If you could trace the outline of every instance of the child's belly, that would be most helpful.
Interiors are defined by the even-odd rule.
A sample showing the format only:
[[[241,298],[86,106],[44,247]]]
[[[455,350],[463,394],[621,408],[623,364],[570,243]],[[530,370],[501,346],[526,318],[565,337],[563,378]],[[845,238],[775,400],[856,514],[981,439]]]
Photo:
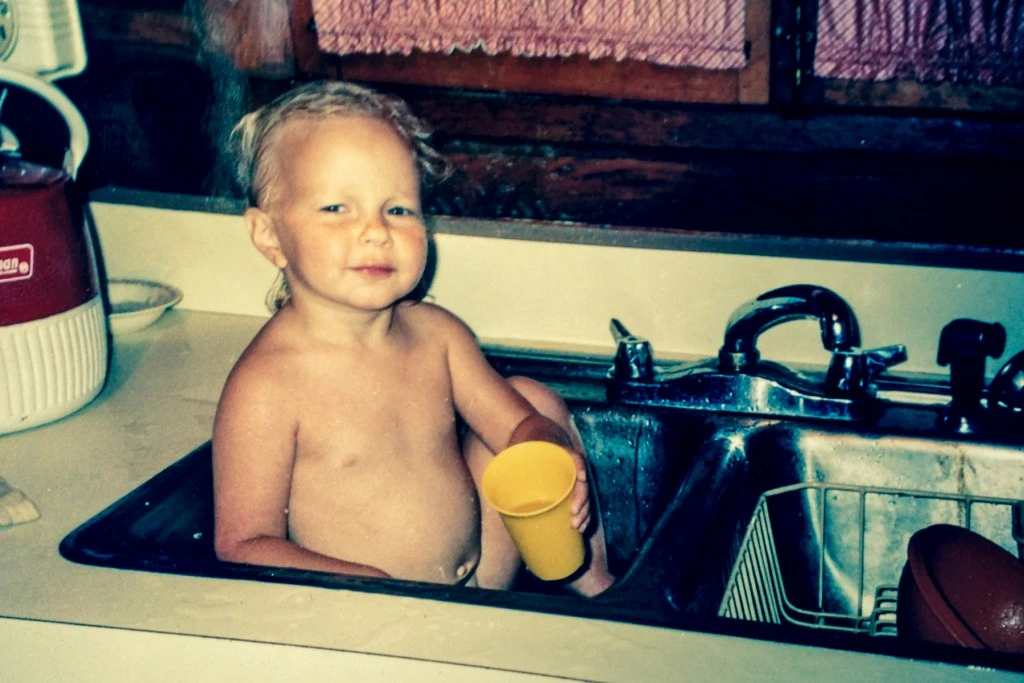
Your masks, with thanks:
[[[289,533],[293,541],[308,549],[345,560],[372,566],[400,579],[447,583],[459,582],[474,570],[480,556],[480,508],[474,484],[460,452],[415,459],[381,457],[373,461],[348,466],[317,460],[295,463],[289,507]]]

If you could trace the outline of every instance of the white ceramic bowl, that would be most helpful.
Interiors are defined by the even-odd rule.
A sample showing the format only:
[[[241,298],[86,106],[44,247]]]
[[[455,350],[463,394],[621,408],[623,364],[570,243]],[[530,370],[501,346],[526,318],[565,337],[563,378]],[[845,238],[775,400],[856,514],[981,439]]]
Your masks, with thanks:
[[[155,322],[165,311],[179,302],[182,298],[182,292],[173,286],[151,281],[136,279],[109,279],[108,290],[110,309],[108,316],[111,332],[116,335],[133,332],[144,328]]]

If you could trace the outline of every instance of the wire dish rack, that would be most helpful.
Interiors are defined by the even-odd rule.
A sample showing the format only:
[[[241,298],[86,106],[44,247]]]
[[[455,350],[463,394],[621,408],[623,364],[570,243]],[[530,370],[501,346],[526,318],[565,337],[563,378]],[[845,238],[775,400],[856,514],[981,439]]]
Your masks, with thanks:
[[[808,483],[768,490],[760,497],[733,564],[718,616],[752,621],[879,636],[894,636],[897,632],[896,621],[897,587],[905,560],[909,537],[919,529],[942,522],[969,528],[1015,553],[1016,544],[1011,531],[1015,501],[958,494]]]

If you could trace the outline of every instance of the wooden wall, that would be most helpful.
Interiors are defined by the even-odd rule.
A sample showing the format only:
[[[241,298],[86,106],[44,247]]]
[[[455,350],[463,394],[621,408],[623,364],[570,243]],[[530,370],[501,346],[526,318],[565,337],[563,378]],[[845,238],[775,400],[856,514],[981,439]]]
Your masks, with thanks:
[[[671,230],[835,237],[1024,248],[1016,195],[1024,180],[1024,114],[1010,107],[998,112],[957,108],[869,107],[813,101],[771,93],[768,62],[761,76],[735,74],[729,96],[715,95],[722,83],[700,86],[704,74],[654,73],[648,65],[585,64],[577,60],[551,60],[545,65],[472,54],[447,61],[422,54],[411,58],[324,58],[301,37],[309,22],[294,12],[279,32],[291,31],[292,40],[252,42],[251,26],[268,18],[251,10],[287,0],[184,2],[180,0],[82,0],[90,63],[85,74],[61,83],[88,119],[94,142],[82,178],[92,186],[110,185],[188,194],[236,196],[222,149],[226,129],[244,112],[300,80],[326,75],[365,81],[404,97],[436,129],[438,142],[459,169],[452,180],[429,197],[433,212],[459,216],[532,218]],[[533,69],[549,74],[544,83],[572,82],[572,77],[607,73],[603,91],[587,93],[562,86],[568,94],[529,92]],[[495,73],[504,73],[505,89],[470,87]],[[659,77],[675,83],[676,91],[650,87]]]

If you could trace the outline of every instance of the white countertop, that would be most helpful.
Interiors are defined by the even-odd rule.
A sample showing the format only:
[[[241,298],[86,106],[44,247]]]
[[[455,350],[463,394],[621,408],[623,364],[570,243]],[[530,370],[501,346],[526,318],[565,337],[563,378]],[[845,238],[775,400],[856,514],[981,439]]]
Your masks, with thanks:
[[[1,679],[12,680],[148,680],[196,679],[185,672],[202,670],[205,679],[275,680],[285,672],[362,680],[431,679],[519,680],[509,672],[609,681],[792,679],[796,680],[850,680],[851,674],[868,677],[928,675],[929,680],[963,680],[974,672],[955,667],[635,625],[361,592],[237,580],[209,579],[79,565],[63,559],[57,551],[60,539],[81,523],[207,439],[217,395],[231,364],[262,322],[261,318],[173,310],[148,329],[116,339],[109,382],[100,396],[85,409],[51,425],[0,437],[0,473],[34,500],[43,514],[39,520],[0,530],[0,641],[5,644]],[[155,634],[182,634],[164,640]]]
[[[109,569],[72,563],[59,556],[58,544],[71,530],[209,438],[215,402],[231,365],[265,319],[258,307],[272,273],[253,258],[236,217],[135,212],[119,207],[96,207],[107,271],[120,276],[149,275],[185,289],[185,301],[150,328],[115,339],[109,379],[100,396],[82,410],[53,424],[0,437],[0,474],[36,502],[42,518],[0,532],[0,680],[228,680],[333,679],[356,680],[523,680],[537,676],[600,681],[753,680],[847,681],[852,679],[1021,680],[1021,676],[954,666],[596,620],[344,590]],[[565,273],[577,273],[559,244],[524,253],[530,243],[447,236],[436,287],[437,300],[461,313],[486,338],[501,338],[516,328],[509,316],[543,307],[551,281],[516,290],[521,304],[492,315],[502,276],[487,259],[497,241],[504,254],[518,254],[522,263],[561,259]],[[574,298],[602,283],[621,292],[611,305],[635,304],[638,318],[657,330],[676,330],[660,308],[653,311],[641,300],[666,277],[686,292],[685,273],[669,262],[660,274],[630,290],[604,270],[560,291]],[[836,269],[811,261],[808,272],[794,272],[790,259],[759,265],[756,282],[733,279],[728,298],[794,278],[806,282],[818,272],[837,279]],[[909,291],[967,286],[958,272],[927,268],[920,282],[893,266]],[[580,316],[596,315],[605,322],[598,332],[540,338],[541,343],[594,344],[607,331],[604,304]],[[642,274],[655,272],[647,260],[696,259],[695,255],[633,250],[629,267]],[[903,319],[895,327],[924,339],[947,314],[962,311],[942,298],[924,332],[910,330]],[[472,296],[459,295],[468,285],[448,274],[452,260],[475,265]],[[989,273],[982,279],[987,297],[994,283],[1020,292],[1020,273]],[[1019,312],[1019,296],[982,309],[995,315]],[[540,318],[563,330],[576,329],[553,309]],[[881,265],[856,297],[875,297]],[[1011,339],[1022,340],[1024,314],[1011,320]],[[686,341],[712,340],[719,331],[689,331]],[[623,263],[620,255],[604,252],[601,268]],[[482,243],[486,249],[460,259],[458,252]],[[722,267],[714,254],[699,277]],[[731,309],[715,303],[715,323]],[[854,270],[843,276],[848,283],[865,277]],[[168,233],[182,235],[185,242],[168,242]],[[177,222],[172,231],[160,221]]]

